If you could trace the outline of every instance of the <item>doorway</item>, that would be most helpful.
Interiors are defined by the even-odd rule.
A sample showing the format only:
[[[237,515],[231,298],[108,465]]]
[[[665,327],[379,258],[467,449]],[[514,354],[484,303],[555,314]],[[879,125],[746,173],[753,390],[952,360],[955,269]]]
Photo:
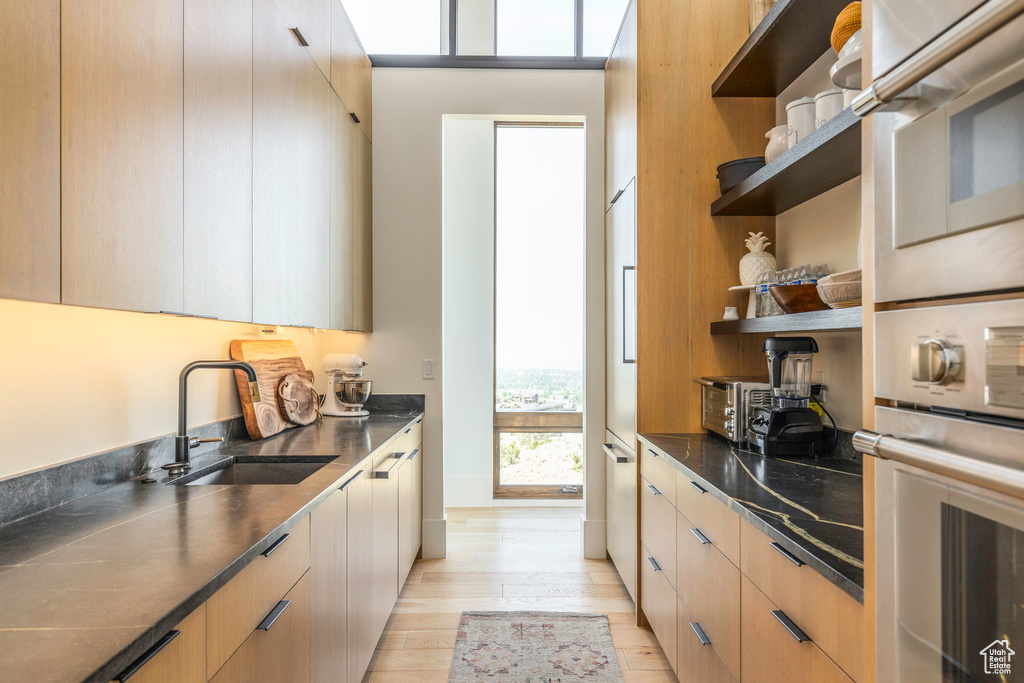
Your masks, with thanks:
[[[584,126],[579,123],[496,122],[494,133],[494,328],[493,494],[495,499],[580,499],[583,495],[584,284],[586,221],[586,151]]]

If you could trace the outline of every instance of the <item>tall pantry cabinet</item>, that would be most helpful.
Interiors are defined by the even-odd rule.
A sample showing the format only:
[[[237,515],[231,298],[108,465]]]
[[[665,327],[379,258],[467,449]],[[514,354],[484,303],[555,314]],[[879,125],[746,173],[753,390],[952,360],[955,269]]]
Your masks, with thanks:
[[[606,226],[607,394],[608,552],[638,605],[638,621],[645,625],[643,576],[637,576],[642,521],[639,506],[640,459],[636,439],[638,433],[700,433],[700,392],[695,380],[706,375],[740,375],[764,372],[760,338],[754,335],[710,336],[710,323],[721,319],[725,305],[737,305],[727,288],[738,283],[738,267],[748,230],[774,235],[773,219],[711,216],[710,205],[719,195],[715,168],[724,161],[763,154],[765,132],[775,124],[773,99],[711,99],[710,86],[731,56],[730,48],[747,38],[747,8],[745,0],[727,0],[711,4],[697,0],[631,0],[605,70],[606,142]]]
[[[371,67],[339,0],[42,0],[28,3],[9,1],[0,6],[0,54],[3,58],[0,149],[8,163],[0,183],[0,296],[134,311],[171,313],[273,324],[370,331],[371,317]],[[344,148],[332,155],[332,143]]]

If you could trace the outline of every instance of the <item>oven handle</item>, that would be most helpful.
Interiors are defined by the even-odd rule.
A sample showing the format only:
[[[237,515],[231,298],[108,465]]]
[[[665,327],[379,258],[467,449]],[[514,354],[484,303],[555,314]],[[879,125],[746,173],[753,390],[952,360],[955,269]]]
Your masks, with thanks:
[[[974,485],[1024,500],[1024,471],[969,458],[927,445],[861,429],[853,435],[853,446],[858,452],[908,465],[965,483]]]
[[[888,73],[877,79],[853,98],[852,109],[857,116],[865,117],[880,107],[893,101],[896,97],[968,50],[1024,13],[1024,0],[988,0],[944,33],[933,39]]]

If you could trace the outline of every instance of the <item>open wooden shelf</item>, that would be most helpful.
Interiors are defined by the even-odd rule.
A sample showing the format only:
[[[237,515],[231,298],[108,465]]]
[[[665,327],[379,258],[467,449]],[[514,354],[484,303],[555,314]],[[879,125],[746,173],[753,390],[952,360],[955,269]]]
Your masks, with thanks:
[[[776,216],[861,174],[861,120],[848,107],[795,146],[755,173],[714,202],[711,207],[712,216]]]
[[[850,0],[779,0],[742,46],[713,84],[712,97],[776,97],[824,53],[831,48],[830,37],[835,19]]]
[[[754,333],[769,333],[818,332],[840,330],[861,330],[863,311],[862,306],[843,309],[833,309],[760,318],[713,322],[710,326],[712,335]]]

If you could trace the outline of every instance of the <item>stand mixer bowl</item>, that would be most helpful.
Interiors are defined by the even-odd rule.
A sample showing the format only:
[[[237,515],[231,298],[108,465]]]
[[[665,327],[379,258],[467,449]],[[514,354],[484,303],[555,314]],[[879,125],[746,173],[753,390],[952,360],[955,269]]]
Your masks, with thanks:
[[[355,380],[341,379],[333,381],[335,393],[338,399],[343,405],[357,409],[361,408],[366,402],[371,395],[372,385],[372,380]]]

